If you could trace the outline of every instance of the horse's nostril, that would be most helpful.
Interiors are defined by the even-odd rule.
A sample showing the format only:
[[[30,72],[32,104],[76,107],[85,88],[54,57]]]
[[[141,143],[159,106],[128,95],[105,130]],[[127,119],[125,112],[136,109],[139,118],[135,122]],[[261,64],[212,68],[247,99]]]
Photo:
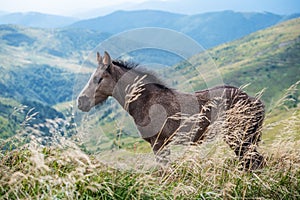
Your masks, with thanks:
[[[81,95],[78,99],[78,103],[77,101],[79,108],[82,104],[82,97]]]
[[[87,96],[80,96],[78,99],[77,105],[78,103],[78,108],[82,110],[85,110],[90,106],[89,99]]]

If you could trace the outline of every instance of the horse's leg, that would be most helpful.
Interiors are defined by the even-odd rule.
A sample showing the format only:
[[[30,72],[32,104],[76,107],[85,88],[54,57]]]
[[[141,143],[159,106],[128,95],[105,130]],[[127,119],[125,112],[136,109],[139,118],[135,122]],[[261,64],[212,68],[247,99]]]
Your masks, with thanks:
[[[234,149],[235,154],[238,156],[242,164],[242,165],[245,170],[255,170],[263,167],[264,165],[264,158],[257,150],[257,145],[248,142],[244,142],[242,143]]]
[[[244,131],[244,132],[241,137],[230,137],[227,140],[225,136],[225,140],[234,151],[235,153],[242,163],[244,169],[247,170],[253,170],[261,168],[264,166],[264,158],[257,150],[257,144],[260,140],[261,136],[261,132],[260,131],[256,131],[256,129],[252,129],[250,134],[249,131]]]
[[[243,145],[241,146],[245,146],[243,153],[242,162],[244,168],[248,170],[253,170],[261,168],[266,164],[265,161],[264,157],[257,151],[258,144],[261,140],[262,128],[264,117],[264,105],[259,101],[255,99],[252,100],[251,107],[252,107],[251,112],[253,116],[249,121],[250,123],[249,127],[245,129],[246,134]]]
[[[170,157],[171,152],[167,145],[167,144],[164,140],[160,139],[158,139],[154,138],[151,142],[151,146],[156,158],[156,161],[161,164],[166,165],[170,162],[169,155]]]
[[[264,116],[264,112],[260,112],[265,108],[260,108],[260,107],[256,109],[259,111],[256,111],[255,116],[251,121],[251,125],[249,129],[247,131],[247,136],[248,138],[247,143],[249,144],[248,147],[244,153],[243,162],[244,167],[247,169],[253,170],[261,168],[266,164],[265,161],[264,157],[257,151],[258,144],[261,140],[261,136],[262,132],[261,131],[263,123]]]

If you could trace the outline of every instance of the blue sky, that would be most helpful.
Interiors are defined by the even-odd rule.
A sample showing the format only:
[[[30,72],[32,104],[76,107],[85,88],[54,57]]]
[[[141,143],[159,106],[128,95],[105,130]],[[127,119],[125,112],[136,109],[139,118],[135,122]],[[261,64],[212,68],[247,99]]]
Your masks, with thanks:
[[[99,11],[99,15],[107,14],[116,10],[125,9],[125,10],[140,9],[156,9],[182,13],[191,14],[215,11],[226,10],[245,11],[250,12],[255,11],[262,12],[264,11],[282,14],[300,13],[300,0],[151,0],[153,1],[147,0],[0,0],[1,5],[0,10],[8,12],[25,12],[32,11],[69,16],[73,15],[78,17],[86,15],[90,12],[94,11]]]

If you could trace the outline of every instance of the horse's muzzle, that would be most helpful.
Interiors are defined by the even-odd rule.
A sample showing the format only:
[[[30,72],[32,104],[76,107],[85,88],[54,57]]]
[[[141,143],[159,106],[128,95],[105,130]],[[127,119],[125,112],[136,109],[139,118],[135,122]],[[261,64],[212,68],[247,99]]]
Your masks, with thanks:
[[[82,96],[79,96],[77,101],[78,107],[81,111],[86,112],[90,111],[91,107],[91,103],[89,99],[86,95]]]

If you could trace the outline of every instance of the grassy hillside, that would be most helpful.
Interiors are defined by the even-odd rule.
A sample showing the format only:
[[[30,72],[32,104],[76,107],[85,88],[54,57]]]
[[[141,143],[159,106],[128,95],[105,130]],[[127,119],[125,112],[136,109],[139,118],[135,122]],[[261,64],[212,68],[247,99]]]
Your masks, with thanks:
[[[17,118],[20,116],[14,116],[14,108],[17,108],[20,104],[20,103],[14,100],[5,98],[0,98],[0,133],[1,133],[0,137],[3,138],[7,139],[9,137],[15,134],[16,131],[19,127],[20,121],[21,120]]]
[[[44,65],[57,66],[68,70],[77,71],[80,66],[80,61],[84,60],[87,52],[96,47],[100,42],[109,37],[109,34],[97,31],[74,29],[52,29],[30,28],[14,25],[0,25],[0,65],[5,68],[11,68],[15,66],[40,65]]]
[[[245,90],[252,95],[266,88],[263,97],[264,101],[268,107],[282,95],[283,91],[300,79],[300,17],[280,24],[270,28],[254,33],[239,40],[219,46],[209,50],[203,54],[195,56],[189,61],[190,64],[183,65],[179,64],[176,68],[166,73],[168,79],[175,79],[177,84],[174,87],[184,90],[191,88],[195,90],[207,89],[207,85],[211,86],[216,83],[220,84],[220,81],[216,79],[218,73],[220,73],[223,83],[239,87],[243,85],[250,84]],[[207,60],[208,54],[212,57]]]
[[[62,113],[55,111],[51,106],[62,102],[71,101],[73,93],[73,87],[76,77],[85,76],[82,74],[76,74],[81,66],[81,60],[84,60],[88,50],[95,47],[101,41],[108,37],[108,34],[92,31],[68,29],[51,29],[29,28],[13,25],[0,25],[0,108],[0,138],[6,138],[9,136],[14,135],[20,124],[20,120],[24,119],[27,113],[31,108],[35,108],[34,112],[38,112],[36,123],[44,123],[46,119],[64,118]],[[24,109],[22,114],[18,114],[18,119],[11,118],[11,114],[15,112],[14,108],[18,108],[21,105],[28,106]]]
[[[276,126],[283,128],[284,132],[275,127],[277,135],[271,142],[262,144],[260,149],[266,158],[267,165],[262,169],[250,172],[241,170],[239,163],[221,140],[205,143],[198,147],[179,150],[176,160],[167,166],[160,166],[154,162],[154,156],[134,151],[128,151],[120,150],[103,152],[106,158],[100,155],[88,155],[79,149],[72,139],[63,140],[52,147],[40,147],[36,144],[34,138],[31,143],[11,152],[0,152],[0,198],[7,199],[46,199],[50,198],[65,199],[189,199],[300,199],[300,157],[299,140],[295,140],[295,136],[299,136],[300,124],[300,115],[299,110],[289,110],[295,114],[283,120],[276,119]],[[275,125],[268,121],[269,131]]]
[[[9,138],[17,134],[19,130],[25,128],[24,126],[32,127],[35,125],[44,124],[48,120],[52,120],[60,118],[61,119],[65,119],[64,115],[51,107],[42,103],[28,100],[24,100],[20,102],[11,98],[6,98],[0,97],[0,140]],[[49,134],[49,128],[44,127],[43,129],[45,135]],[[30,122],[27,122],[28,119],[30,119]],[[1,145],[0,149],[4,148]]]
[[[102,41],[108,37],[108,34],[94,31],[69,29],[49,29],[29,28],[13,25],[0,25],[0,97],[12,98],[20,102],[26,100],[33,101],[37,101],[44,104],[52,105],[71,100],[73,92],[73,88],[76,76],[80,77],[81,75],[76,75],[80,68],[83,71],[91,71],[80,66],[88,53],[88,51],[96,46]]]

